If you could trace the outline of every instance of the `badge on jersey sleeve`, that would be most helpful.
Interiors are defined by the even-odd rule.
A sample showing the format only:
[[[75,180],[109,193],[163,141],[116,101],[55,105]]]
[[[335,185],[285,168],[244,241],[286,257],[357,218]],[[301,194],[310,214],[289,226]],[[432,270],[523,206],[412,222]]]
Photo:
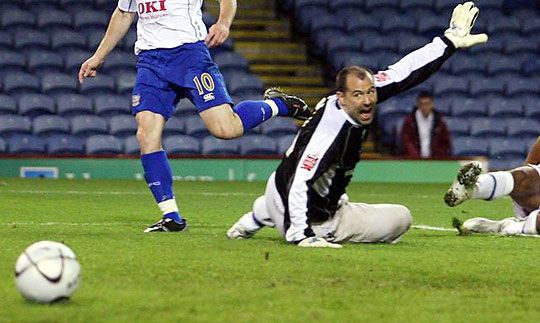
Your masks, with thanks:
[[[140,103],[140,95],[138,94],[134,94],[132,97],[132,106],[135,107],[139,105]]]

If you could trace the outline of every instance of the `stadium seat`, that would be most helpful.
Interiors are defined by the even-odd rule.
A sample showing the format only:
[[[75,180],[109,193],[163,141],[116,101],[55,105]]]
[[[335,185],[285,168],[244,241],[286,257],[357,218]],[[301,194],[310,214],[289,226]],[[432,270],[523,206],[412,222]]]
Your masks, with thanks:
[[[521,32],[525,35],[529,35],[536,34],[540,33],[540,20],[536,19],[532,18],[534,19],[524,19],[521,24]]]
[[[14,35],[14,46],[18,51],[37,50],[44,50],[48,49],[50,42],[49,37],[46,33],[34,30],[17,30]]]
[[[53,31],[51,37],[51,45],[52,49],[60,51],[73,50],[80,50],[86,48],[86,38],[82,34],[72,31],[64,30]]]
[[[399,7],[399,0],[365,0],[365,5],[364,5],[366,9],[367,10],[371,12],[379,12],[383,9],[398,9]]]
[[[12,31],[16,29],[28,28],[30,29],[34,27],[36,23],[36,19],[35,15],[28,11],[17,9],[13,9],[7,10],[2,11],[0,19],[1,25],[0,23],[1,30],[10,30]]]
[[[433,7],[433,1],[417,0],[401,0],[399,1],[400,9],[404,12],[409,12],[412,10],[420,8],[427,9],[431,10]]]
[[[105,94],[96,96],[94,102],[95,109],[95,113],[100,116],[130,115],[132,110],[131,107],[131,101],[126,96],[114,95],[109,95]]]
[[[508,78],[506,85],[506,94],[510,96],[520,95],[535,94],[540,95],[540,81],[538,78],[528,77],[530,78],[520,77],[514,78]]]
[[[57,103],[56,105],[58,114],[66,117],[70,117],[78,115],[91,114],[94,112],[93,107],[92,100],[85,96],[77,94],[64,94],[62,95],[58,95],[56,99]]]
[[[58,73],[45,74],[41,80],[41,92],[52,95],[71,93],[77,93],[78,89],[78,84],[77,80],[76,75],[71,75]]]
[[[414,32],[416,25],[416,20],[411,15],[403,14],[405,15],[387,17],[381,21],[381,30],[385,33],[390,34],[398,32],[409,31]]]
[[[174,135],[165,138],[163,142],[164,147],[169,155],[197,155],[201,152],[199,140],[193,137],[184,135]]]
[[[123,137],[124,138],[129,136],[136,135],[137,129],[137,123],[134,117],[129,115],[117,115],[119,116],[114,116],[109,119],[109,134],[119,137]]]
[[[240,152],[242,156],[249,156],[272,155],[277,155],[277,146],[276,142],[271,138],[267,136],[261,135],[249,135],[241,138],[240,143]]]
[[[79,155],[84,154],[85,150],[85,144],[83,140],[74,136],[68,135],[54,135],[47,138],[47,153],[51,155],[57,155],[74,154]]]
[[[486,61],[482,59],[476,55],[459,55],[458,59],[452,59],[450,63],[450,68],[451,72],[455,75],[460,75],[464,73],[473,72],[477,72],[482,73],[485,71]]]
[[[124,144],[124,153],[128,155],[138,155],[140,154],[140,150],[136,135],[134,135],[126,138],[125,137]]]
[[[106,135],[96,135],[89,137],[86,141],[86,153],[89,155],[100,155],[119,154],[123,153],[122,141],[114,136]]]
[[[364,10],[365,0],[330,0],[332,1],[328,1],[328,5],[331,10],[335,12],[336,11],[350,11],[352,12],[360,10]]]
[[[0,72],[3,75],[8,73],[5,72],[20,71],[25,71],[26,64],[25,57],[19,53],[8,49],[4,50],[0,50],[0,66],[2,66],[2,70]]]
[[[37,20],[37,26],[40,30],[49,32],[61,29],[68,29],[72,28],[72,16],[68,13],[64,11],[60,10],[55,10],[51,11],[42,11],[38,13]]]
[[[475,117],[479,117],[486,116],[487,102],[483,100],[477,99],[465,99],[462,101],[454,104],[452,108],[452,116],[464,118]]]
[[[5,138],[15,134],[31,134],[31,123],[28,117],[25,117],[17,115],[0,115],[0,135]]]
[[[17,104],[14,98],[10,96],[6,95],[0,94],[0,115],[9,114],[17,114]]]
[[[136,73],[134,72],[125,72],[120,74],[119,74],[115,77],[116,81],[116,85],[118,94],[123,95],[127,95],[131,97],[132,93],[132,90],[135,83],[136,77]]]
[[[367,53],[374,53],[378,51],[395,51],[397,42],[397,37],[391,34],[387,35],[379,35],[375,37],[364,38],[362,42],[363,51]]]
[[[522,67],[524,73],[531,76],[535,76],[539,74],[540,72],[540,56],[539,56],[533,55],[535,56],[530,56],[530,58],[525,60]]]
[[[420,35],[410,34],[409,36],[405,37],[398,37],[398,41],[397,50],[398,52],[403,54],[404,55],[409,53],[424,46],[429,40],[429,38]]]
[[[455,97],[453,96],[445,96],[443,97],[438,97],[434,99],[434,104],[435,110],[441,113],[445,116],[447,116],[451,115],[452,107],[454,103]]]
[[[221,71],[242,71],[249,72],[249,64],[245,58],[241,55],[235,52],[224,52],[219,54],[215,55],[214,62],[219,66]]]
[[[510,118],[521,117],[523,114],[523,107],[522,103],[513,99],[502,99],[498,98],[489,99],[488,104],[488,108],[487,112],[490,117],[499,118]]]
[[[331,57],[338,56],[344,51],[355,52],[361,52],[361,42],[352,37],[347,37],[345,38],[334,38],[329,40],[326,47],[326,57],[330,59]]]
[[[333,32],[334,31],[340,32],[341,31],[345,31],[345,27],[344,22],[340,20],[337,16],[329,14],[327,15],[321,16],[314,20],[312,22],[310,26],[310,32],[314,34],[325,31],[325,32],[329,31]]]
[[[0,30],[0,50],[12,49],[13,45],[13,38],[11,34],[5,31]]]
[[[392,51],[380,51],[376,53],[373,54],[378,56],[378,58],[377,62],[378,66],[378,70],[382,70],[386,69],[391,65],[399,61],[404,55],[401,55],[396,53]],[[431,92],[431,85],[430,85],[426,82],[425,82],[415,87],[415,91],[421,88],[425,89],[429,88]]]
[[[470,129],[469,119],[465,118],[453,117],[445,117],[444,120],[446,122],[448,129],[452,135],[452,137],[459,137],[468,136],[469,134],[469,127]]]
[[[217,18],[213,15],[207,12],[203,12],[202,15],[203,22],[207,28],[208,28],[217,22]]]
[[[475,118],[470,120],[470,135],[474,137],[492,138],[495,137],[504,137],[506,134],[506,128],[501,120],[498,120],[490,118]]]
[[[23,94],[19,96],[18,102],[19,110],[19,114],[24,116],[35,117],[40,115],[49,114],[55,114],[55,102],[53,98],[49,96],[41,94],[31,93],[29,94]]]
[[[351,34],[359,31],[370,30],[378,30],[380,27],[381,21],[373,16],[368,14],[363,10],[350,11],[346,10],[339,10],[336,15],[345,21],[345,27],[347,32]]]
[[[8,152],[14,154],[42,154],[46,152],[46,148],[45,141],[39,137],[28,134],[24,135],[15,135],[8,139]]]
[[[79,90],[81,94],[87,95],[98,96],[96,95],[116,94],[116,89],[115,80],[111,77],[107,75],[103,74],[99,74],[93,78],[86,78],[84,83],[80,84],[80,88]]]
[[[70,134],[70,128],[68,120],[60,116],[56,115],[42,115],[44,116],[39,116],[33,119],[32,124],[32,131],[34,135],[41,136],[46,136],[60,134]]]
[[[432,36],[439,35],[445,31],[449,27],[447,26],[448,22],[448,16],[430,16],[425,18],[418,21],[416,31],[421,34],[428,36]]]
[[[175,111],[174,115],[178,117],[185,118],[185,117],[194,116],[198,115],[198,111],[194,104],[190,101],[187,99],[183,99],[181,100],[180,100]]]
[[[0,154],[6,153],[7,149],[7,144],[4,139],[0,138]]]
[[[230,82],[228,85],[230,91],[232,95],[239,96],[258,93],[261,94],[263,93],[263,84],[261,80],[255,75],[251,74],[236,74],[236,73],[231,76]]]
[[[385,102],[380,104],[377,109],[377,114],[380,121],[383,122],[387,119],[402,118],[406,116],[411,113],[414,104],[406,104],[403,100],[395,99],[391,99]]]
[[[442,97],[451,94],[457,94],[464,95],[468,92],[469,88],[469,84],[468,80],[462,77],[456,76],[435,76],[433,88],[433,94],[437,97]]]
[[[87,38],[87,47],[89,50],[93,50],[97,48],[101,42],[103,38],[104,34],[104,30],[93,30],[95,31],[85,32],[85,34]],[[122,44],[116,46],[118,46],[118,47]]]
[[[31,74],[22,72],[12,72],[4,76],[3,83],[3,92],[11,95],[16,94],[31,92],[40,92],[40,82],[39,78]]]
[[[27,57],[28,61],[27,65],[29,70],[34,74],[41,76],[45,74],[52,73],[58,73],[63,71],[64,67],[64,62],[63,57],[59,54],[53,52],[41,50],[42,51],[34,51],[29,53]]]
[[[334,72],[338,71],[344,67],[350,65],[358,65],[365,66],[373,70],[377,69],[379,65],[372,55],[365,54],[361,54],[355,51],[346,51],[337,56],[332,58],[331,63]]]
[[[63,9],[73,14],[84,11],[90,11],[94,9],[94,0],[60,0],[62,4]]]
[[[488,156],[489,150],[489,141],[484,139],[478,138],[468,138],[459,137],[452,140],[452,156]]]
[[[540,123],[536,120],[525,118],[513,118],[506,120],[507,135],[510,137],[519,138],[524,139],[522,138],[536,137],[540,135]]]
[[[66,73],[73,74],[77,74],[83,62],[89,58],[93,53],[83,50],[78,49],[76,50],[68,50],[64,55],[64,66]]]
[[[492,94],[499,95],[505,92],[505,83],[506,79],[504,78],[495,76],[495,77],[484,78],[475,80],[470,83],[469,92],[471,96],[475,97],[486,94]]]
[[[197,115],[185,118],[185,133],[196,138],[203,138],[209,136],[210,134],[201,119],[198,115]]]
[[[133,52],[134,45],[137,39],[137,35],[136,30],[133,28],[128,31],[128,33],[124,36],[122,45],[124,49],[130,52],[130,53],[134,53]],[[100,31],[100,39],[103,37],[104,31]],[[223,46],[227,46],[225,44],[231,38],[228,38],[225,43],[224,43],[219,47]],[[96,46],[92,47],[88,47],[91,48],[96,48]]]
[[[103,70],[104,72],[117,75],[124,72],[130,72],[135,70],[135,66],[137,61],[137,57],[130,52],[118,51],[113,51],[106,59],[103,65]]]
[[[503,52],[504,50],[504,39],[502,38],[495,37],[491,37],[488,42],[471,47],[471,48],[467,50],[472,54],[478,55],[487,56],[486,54],[499,54]],[[491,59],[483,58],[487,61]],[[481,56],[480,59],[482,59]]]
[[[279,136],[295,134],[298,132],[298,126],[289,118],[284,118],[276,117],[260,125],[261,131],[263,134],[274,138]]]
[[[92,10],[90,11],[82,11],[74,13],[73,19],[74,27],[82,31],[87,32],[93,30],[105,30],[108,24],[110,16],[106,13],[100,11]]]
[[[167,121],[163,130],[163,135],[165,136],[176,135],[180,135],[185,133],[185,119],[172,116],[174,117],[169,118]]]
[[[71,121],[71,133],[76,136],[81,137],[88,137],[93,135],[106,134],[108,133],[108,127],[107,122],[105,119],[98,116],[90,115],[80,115],[78,116],[74,116]]]
[[[325,7],[317,6],[310,6],[300,10],[296,10],[296,14],[298,23],[298,28],[301,33],[307,33],[310,29],[311,23],[319,17],[329,14]],[[311,3],[313,1],[310,0],[302,2],[307,2]]]
[[[506,16],[500,15],[502,16],[489,17],[487,27],[487,34],[492,35],[498,33],[509,31],[519,31],[521,26],[519,20],[515,17],[510,16]]]
[[[505,40],[505,52],[508,54],[531,53],[537,53],[539,49],[539,45],[526,36],[517,37],[509,38]]]
[[[489,161],[489,170],[492,171],[500,171],[512,169],[516,168],[523,165],[523,163],[524,159],[522,158],[504,159],[496,158],[490,158]]]
[[[507,72],[516,73],[520,73],[522,68],[523,61],[514,56],[515,57],[506,56],[500,55],[502,56],[490,58],[492,59],[487,62],[486,69],[487,73],[494,76],[503,73]]]
[[[221,155],[234,156],[238,155],[240,146],[240,140],[224,140],[213,137],[208,137],[202,140],[202,155]]]
[[[451,13],[456,4],[456,0],[434,0],[433,3],[434,8],[440,13],[442,14],[446,14]]]
[[[296,136],[297,135],[284,135],[286,136],[282,136],[278,139],[278,143],[277,152],[280,154],[282,154],[286,152],[290,147],[294,140]]]
[[[498,139],[494,139],[490,141],[490,157],[497,159],[519,159],[524,160],[526,156],[526,150],[525,143],[522,139],[513,138],[511,139],[504,139],[502,140]]]
[[[524,108],[524,113],[525,117],[533,118],[537,120],[540,120],[540,96],[524,96],[520,99],[523,104]]]

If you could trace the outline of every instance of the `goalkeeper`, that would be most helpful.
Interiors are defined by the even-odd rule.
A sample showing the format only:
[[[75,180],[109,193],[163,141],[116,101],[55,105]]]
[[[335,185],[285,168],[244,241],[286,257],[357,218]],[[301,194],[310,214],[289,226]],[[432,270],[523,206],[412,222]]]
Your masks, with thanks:
[[[509,196],[513,199],[514,217],[504,219],[499,221],[482,218],[473,218],[466,221],[458,228],[460,231],[484,233],[498,233],[506,235],[526,234],[535,235],[540,232],[540,218],[537,214],[540,210],[540,136],[531,149],[525,162],[525,166],[519,167],[509,171],[492,172],[483,174],[479,164],[474,162],[464,165],[458,173],[457,179],[445,195],[444,200],[450,206],[456,206],[469,199],[481,199],[489,201],[502,196]]]
[[[434,38],[432,42],[406,56],[386,70],[373,74],[367,69],[357,66],[350,66],[341,70],[336,77],[335,94],[321,100],[311,118],[305,122],[276,170],[268,180],[265,194],[255,201],[252,211],[245,214],[228,230],[227,235],[230,239],[248,238],[264,227],[275,227],[286,240],[301,247],[322,247],[339,248],[341,242],[396,243],[411,225],[412,220],[410,212],[404,205],[350,203],[345,192],[360,158],[361,146],[375,115],[376,103],[384,101],[422,82],[435,72],[457,49],[469,47],[487,41],[487,34],[471,35],[470,31],[478,15],[478,10],[471,1],[458,5],[454,10],[449,27],[443,36]]]

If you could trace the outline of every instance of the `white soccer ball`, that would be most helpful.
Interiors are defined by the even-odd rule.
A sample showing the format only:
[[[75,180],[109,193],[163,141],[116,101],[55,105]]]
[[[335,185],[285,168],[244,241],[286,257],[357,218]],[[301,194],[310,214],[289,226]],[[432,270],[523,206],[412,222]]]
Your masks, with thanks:
[[[73,251],[68,247],[61,243],[50,241],[41,241],[33,244],[26,249],[18,258],[15,268],[15,272],[16,286],[25,298],[36,302],[45,303],[53,302],[69,298],[78,286],[80,279],[80,265]]]

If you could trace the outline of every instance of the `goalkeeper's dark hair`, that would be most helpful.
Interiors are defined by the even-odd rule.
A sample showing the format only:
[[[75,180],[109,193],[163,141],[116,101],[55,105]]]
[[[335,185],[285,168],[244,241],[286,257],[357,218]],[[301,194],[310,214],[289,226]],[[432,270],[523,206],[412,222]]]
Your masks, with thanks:
[[[431,92],[427,91],[422,91],[418,94],[417,99],[425,98],[429,98],[433,99],[433,94]]]
[[[361,80],[369,79],[373,81],[374,79],[373,72],[367,68],[355,65],[351,65],[344,68],[339,71],[336,77],[335,86],[335,91],[345,92],[347,88],[346,89],[346,84],[347,76],[351,74]]]

